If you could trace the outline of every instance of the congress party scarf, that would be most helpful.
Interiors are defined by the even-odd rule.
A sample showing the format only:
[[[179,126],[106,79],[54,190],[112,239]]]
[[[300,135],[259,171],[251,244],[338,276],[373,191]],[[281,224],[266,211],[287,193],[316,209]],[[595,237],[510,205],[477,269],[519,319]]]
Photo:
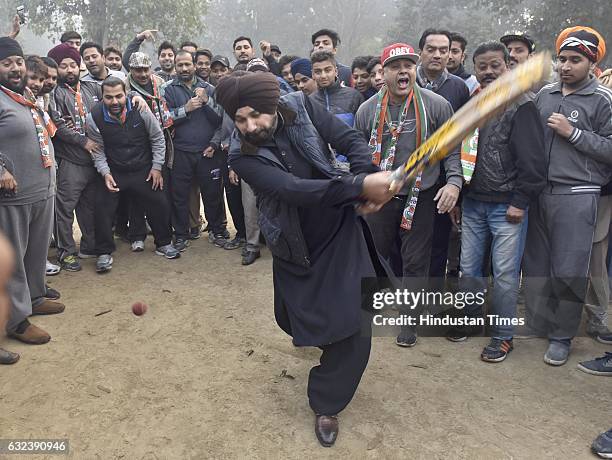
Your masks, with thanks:
[[[66,88],[73,94],[75,101],[75,105],[74,112],[78,115],[74,121],[74,125],[79,134],[84,135],[85,133],[86,113],[81,94],[80,87],[80,82],[78,82],[75,90],[70,85],[66,84]]]
[[[53,159],[51,158],[49,144],[50,138],[54,136],[56,132],[56,126],[50,118],[47,112],[41,110],[36,104],[36,99],[31,91],[26,87],[24,91],[24,95],[19,94],[1,85],[0,89],[13,100],[21,105],[29,108],[35,125],[41,153],[42,164],[44,168],[50,168],[53,164]]]
[[[479,129],[477,126],[462,142],[460,156],[463,176],[466,184],[470,183],[474,172],[477,159],[477,155],[479,134]],[[479,86],[474,92],[472,97],[479,93],[481,89]]]
[[[393,126],[389,108],[389,95],[385,85],[378,93],[377,105],[373,123],[369,145],[372,150],[372,161],[383,170],[387,171],[392,170],[395,157],[397,143],[406,123],[406,119],[410,105],[414,105],[416,124],[416,149],[425,141],[427,129],[426,124],[426,110],[418,87],[413,84],[413,88],[404,102],[400,110],[400,116],[397,127]],[[412,185],[408,199],[404,209],[400,226],[406,230],[411,230],[420,191],[423,173],[419,173]],[[383,151],[382,144],[385,123],[388,127],[392,137]]]
[[[171,116],[165,100],[161,98],[158,85],[156,79],[152,78],[153,95],[151,94],[142,87],[129,75],[128,77],[130,86],[146,99],[148,104],[163,130],[164,129],[169,129],[173,124],[173,120]]]

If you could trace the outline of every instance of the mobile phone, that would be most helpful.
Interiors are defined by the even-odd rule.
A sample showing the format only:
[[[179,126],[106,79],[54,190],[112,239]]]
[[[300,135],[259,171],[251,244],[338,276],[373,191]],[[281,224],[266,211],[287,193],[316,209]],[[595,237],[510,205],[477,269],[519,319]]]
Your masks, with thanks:
[[[20,25],[24,25],[26,21],[26,17],[25,8],[23,5],[19,5],[21,6],[18,6],[16,12],[19,17],[19,21]]]

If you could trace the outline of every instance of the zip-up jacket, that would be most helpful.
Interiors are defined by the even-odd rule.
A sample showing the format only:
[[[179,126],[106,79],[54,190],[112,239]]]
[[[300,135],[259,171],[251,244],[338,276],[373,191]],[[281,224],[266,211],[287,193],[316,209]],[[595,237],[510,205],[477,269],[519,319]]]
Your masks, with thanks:
[[[591,77],[580,89],[566,96],[562,94],[560,82],[544,86],[536,96],[535,101],[542,121],[545,125],[553,112],[563,114],[574,128],[568,140],[563,138],[550,128],[545,128],[545,148],[547,167],[547,180],[549,185],[556,186],[570,193],[598,193],[601,187],[607,184],[612,176],[612,91],[599,83],[596,78]]]
[[[327,111],[337,116],[352,127],[354,123],[354,117],[359,107],[364,101],[363,97],[360,92],[352,88],[341,86],[339,79],[327,88],[320,89],[309,96],[312,100],[325,107]]]
[[[197,76],[197,80],[193,89],[189,88],[177,78],[166,84],[163,88],[163,95],[172,114],[175,129],[174,146],[177,150],[192,152],[201,152],[209,146],[215,132],[222,122],[222,110],[216,103],[214,99],[214,87]],[[206,105],[189,113],[185,112],[185,106],[195,94],[195,88],[204,88],[209,97]]]
[[[88,139],[85,133],[85,128],[83,125],[81,133],[74,128],[77,124],[78,114],[75,105],[75,95],[64,85],[58,85],[54,92],[55,103],[50,105],[51,111],[50,115],[57,127],[57,132],[53,140],[56,156],[61,159],[65,159],[76,164],[83,165],[94,165],[90,154],[84,147]],[[90,82],[80,82],[80,88],[85,114],[89,113],[95,104],[102,100],[102,95],[101,86],[96,83]],[[69,119],[72,123],[74,127],[68,127],[66,123]]]

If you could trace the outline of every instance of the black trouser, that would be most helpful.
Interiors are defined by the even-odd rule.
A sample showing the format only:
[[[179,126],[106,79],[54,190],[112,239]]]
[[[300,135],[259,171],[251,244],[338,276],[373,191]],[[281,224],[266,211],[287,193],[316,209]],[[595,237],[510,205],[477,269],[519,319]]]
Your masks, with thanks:
[[[123,192],[128,193],[130,198],[142,204],[145,212],[148,217],[153,233],[156,247],[165,246],[171,242],[170,218],[169,204],[165,192],[161,190],[152,190],[152,183],[146,181],[150,168],[148,167],[139,171],[129,172],[113,171],[112,174],[118,188]],[[96,197],[96,214],[95,218],[96,232],[96,254],[111,254],[115,249],[112,226],[119,200],[119,195],[108,190],[102,177],[97,184]]]
[[[336,415],[346,407],[354,396],[369,359],[371,344],[371,337],[360,332],[341,341],[320,347],[323,351],[319,365],[312,368],[309,375],[308,390],[309,403],[313,411],[319,415]]]
[[[400,227],[404,207],[406,202],[405,198],[400,199],[396,197],[383,206],[380,211],[366,216],[366,220],[370,228],[376,248],[381,256],[388,260],[392,260],[392,253],[397,250],[397,239],[398,233],[401,244],[400,250],[402,263],[402,272],[397,274],[404,277],[428,277],[431,253],[433,228],[436,205],[433,199],[437,191],[437,187],[433,187],[427,190],[420,192],[411,230],[407,231]]]
[[[213,158],[204,157],[201,152],[188,152],[180,150],[175,150],[174,163],[171,172],[172,187],[171,191],[173,208],[172,221],[177,239],[188,239],[190,230],[189,221],[189,201],[191,182],[194,176],[198,181],[203,200],[205,217],[213,234],[220,234],[224,231],[223,218],[224,214],[223,191],[223,181],[221,177],[221,162],[217,153]]]
[[[452,223],[448,213],[440,214],[435,212],[433,232],[431,256],[429,274],[432,277],[444,278],[446,274],[450,235],[452,227]]]
[[[221,168],[223,175],[223,182],[227,201],[229,209],[236,231],[236,237],[241,238],[246,238],[246,232],[244,211],[242,201],[242,195],[240,182],[236,185],[231,184],[229,180],[229,169],[227,166],[227,155],[224,151],[220,153],[223,163]]]

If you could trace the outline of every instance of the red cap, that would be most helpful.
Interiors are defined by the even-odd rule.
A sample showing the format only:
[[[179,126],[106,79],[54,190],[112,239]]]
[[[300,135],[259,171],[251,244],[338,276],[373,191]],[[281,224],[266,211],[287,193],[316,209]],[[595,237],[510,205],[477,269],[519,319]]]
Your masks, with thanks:
[[[395,43],[384,48],[381,58],[381,62],[383,67],[389,63],[395,60],[400,59],[410,59],[416,64],[419,59],[419,54],[415,52],[414,48],[411,45],[403,43]]]

